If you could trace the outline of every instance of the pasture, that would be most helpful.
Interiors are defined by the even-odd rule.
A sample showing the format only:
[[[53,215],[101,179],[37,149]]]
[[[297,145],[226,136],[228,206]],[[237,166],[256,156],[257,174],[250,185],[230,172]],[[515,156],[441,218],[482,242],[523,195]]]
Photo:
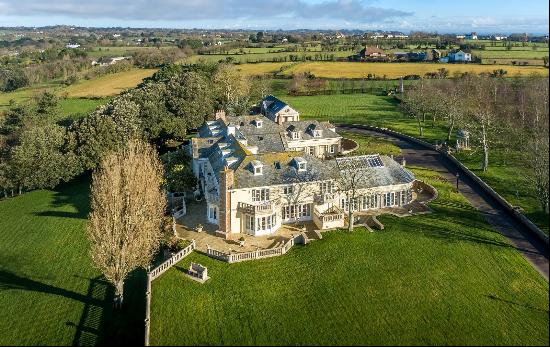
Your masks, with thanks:
[[[346,62],[307,62],[294,65],[287,69],[283,70],[282,75],[289,76],[296,73],[310,72],[317,77],[330,78],[366,78],[368,74],[394,79],[404,76],[416,74],[422,76],[430,72],[435,72],[439,69],[443,68],[448,69],[451,77],[456,73],[472,72],[478,74],[482,72],[489,73],[496,69],[503,69],[507,71],[507,76],[526,75],[536,73],[541,75],[548,76],[548,69],[540,67],[528,66],[524,67],[505,65],[453,64],[413,63],[368,63]]]
[[[112,74],[108,74],[91,80],[85,80],[73,85],[63,88],[62,92],[67,94],[68,97],[104,97],[116,95],[127,89],[136,87],[144,78],[149,77],[155,73],[158,69],[136,69],[138,68],[127,71],[124,71]]]
[[[453,192],[453,187],[434,172],[416,169],[414,174],[436,187],[441,195],[432,204],[433,214],[404,218],[385,216],[379,219],[387,226],[384,231],[371,233],[360,227],[352,233],[337,231],[325,233],[323,239],[304,246],[296,246],[284,256],[242,263],[228,264],[194,253],[153,282],[151,337],[151,345],[373,345],[526,344],[543,345],[548,343],[548,283],[484,221],[462,196]],[[186,278],[183,272],[192,260],[207,266],[211,279],[202,285]]]

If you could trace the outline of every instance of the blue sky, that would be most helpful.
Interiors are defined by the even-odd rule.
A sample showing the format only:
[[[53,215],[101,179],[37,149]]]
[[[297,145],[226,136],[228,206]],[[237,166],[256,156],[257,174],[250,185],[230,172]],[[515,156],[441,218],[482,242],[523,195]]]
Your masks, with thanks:
[[[103,26],[183,28],[234,28],[257,29],[372,29],[409,31],[414,30],[436,31],[441,33],[450,32],[507,33],[513,32],[548,33],[548,0],[467,0],[453,1],[419,0],[415,1],[395,0],[391,1],[371,0],[158,0],[151,1],[145,0],[0,0],[0,26],[39,26],[61,24],[80,26]]]

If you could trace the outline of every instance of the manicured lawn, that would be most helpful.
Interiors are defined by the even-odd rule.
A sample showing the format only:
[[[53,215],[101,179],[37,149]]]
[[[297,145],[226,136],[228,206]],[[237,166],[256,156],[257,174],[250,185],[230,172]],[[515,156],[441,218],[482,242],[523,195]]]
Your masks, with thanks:
[[[380,219],[387,226],[384,231],[369,233],[360,227],[352,233],[338,231],[325,233],[323,240],[313,242],[306,246],[296,246],[285,256],[250,262],[228,264],[197,254],[192,254],[153,282],[151,345],[210,345],[217,344],[228,345],[385,344],[443,344],[548,344],[548,284],[516,251],[508,246],[501,235],[493,231],[463,197],[452,192],[452,186],[431,171],[415,170],[417,176],[436,186],[440,193],[439,199],[431,204],[434,214],[405,218],[385,216]],[[186,278],[182,271],[192,260],[208,267],[210,280],[202,285]]]
[[[54,190],[38,190],[0,201],[0,298],[2,317],[0,321],[0,345],[89,345],[109,343],[116,344],[124,341],[141,345],[143,340],[144,292],[143,271],[134,273],[126,284],[126,306],[121,313],[112,312],[112,287],[106,284],[97,270],[92,267],[85,232],[85,225],[89,207],[89,179],[85,178],[64,185]]]
[[[349,123],[366,124],[395,129],[418,137],[418,127],[414,118],[406,117],[399,108],[398,101],[392,97],[367,94],[336,94],[334,95],[306,96],[281,96],[281,99],[290,104],[294,108],[298,110],[304,119],[310,118],[321,120],[328,120],[334,123]],[[431,138],[442,138],[446,137],[445,129],[437,123],[435,127],[427,127],[424,132],[426,137]]]
[[[368,137],[350,132],[342,131],[337,132],[345,138],[352,139],[358,144],[358,148],[349,154],[350,156],[357,155],[374,154],[389,155],[393,155],[395,156],[400,154],[400,148],[395,145],[389,141],[373,137]]]
[[[365,124],[389,128],[433,143],[437,140],[440,144],[446,137],[446,130],[443,123],[437,122],[433,124],[428,120],[424,130],[424,136],[420,138],[417,123],[414,119],[403,114],[399,107],[397,100],[392,97],[367,94],[335,94],[337,95],[307,96],[296,97],[281,95],[280,98],[291,105],[301,113],[303,119],[310,118],[322,120],[328,120],[334,123],[348,123]],[[496,147],[490,153],[490,172],[484,173],[480,170],[482,161],[480,151],[459,153],[458,158],[483,179],[494,189],[511,203],[523,207],[526,216],[544,231],[548,233],[548,215],[541,210],[534,191],[529,185],[528,178],[525,174],[525,167],[521,160],[522,153],[515,151],[506,151],[502,148]],[[451,144],[455,141],[453,133]]]

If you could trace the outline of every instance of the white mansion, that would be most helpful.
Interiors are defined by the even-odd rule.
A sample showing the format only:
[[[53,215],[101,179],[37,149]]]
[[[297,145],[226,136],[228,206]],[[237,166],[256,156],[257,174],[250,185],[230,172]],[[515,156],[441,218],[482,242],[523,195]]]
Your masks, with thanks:
[[[344,226],[345,211],[349,208],[347,191],[340,189],[342,177],[349,168],[349,163],[360,163],[353,170],[362,170],[364,175],[356,190],[353,206],[355,211],[385,208],[410,204],[412,196],[413,175],[390,157],[377,155],[342,157],[342,138],[331,123],[312,120],[300,121],[298,112],[277,98],[268,95],[260,104],[256,111],[248,115],[229,117],[222,111],[216,113],[215,120],[206,122],[199,130],[198,135],[192,139],[189,148],[193,163],[193,170],[198,180],[198,193],[206,199],[206,213],[208,221],[218,225],[219,232],[228,238],[234,233],[244,233],[256,236],[272,234],[284,223],[313,221],[320,230]]]

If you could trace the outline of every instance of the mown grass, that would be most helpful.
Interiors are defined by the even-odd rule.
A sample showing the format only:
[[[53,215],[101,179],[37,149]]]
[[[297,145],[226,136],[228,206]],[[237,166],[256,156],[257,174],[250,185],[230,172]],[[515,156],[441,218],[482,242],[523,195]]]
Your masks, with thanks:
[[[113,289],[101,277],[99,271],[92,267],[85,230],[86,219],[89,211],[89,179],[85,177],[52,190],[37,190],[12,198],[0,201],[0,297],[2,317],[0,321],[0,345],[75,345],[116,344],[123,341],[141,344],[143,335],[144,289],[143,272],[134,272],[126,284],[126,306],[122,312],[112,312]]]
[[[392,97],[367,94],[338,94],[334,95],[310,96],[279,96],[299,111],[304,119],[308,118],[331,121],[333,123],[346,123],[365,124],[393,129],[415,137],[420,138],[432,143],[436,141],[441,143],[446,139],[447,133],[444,123],[428,121],[424,126],[424,134],[420,136],[416,120],[403,114],[398,105],[398,101]],[[483,179],[494,189],[511,203],[520,206],[528,217],[546,233],[549,228],[548,215],[541,210],[534,191],[525,172],[526,168],[522,160],[522,153],[496,146],[490,153],[490,165],[488,173],[484,173],[480,170],[482,161],[480,152],[465,152],[459,153],[458,158]],[[455,140],[455,133],[451,138],[451,145]]]
[[[391,142],[389,141],[373,137],[367,136],[345,131],[340,131],[337,133],[345,138],[350,139],[356,142],[359,147],[348,155],[363,155],[370,154],[393,155],[395,156],[400,154],[400,148]]]
[[[380,345],[526,344],[543,345],[548,344],[548,284],[515,249],[509,247],[500,234],[491,229],[472,206],[435,172],[424,170],[414,170],[417,177],[427,181],[438,189],[440,198],[431,204],[434,214],[403,218],[385,216],[380,219],[386,226],[385,231],[370,233],[359,227],[352,233],[338,231],[325,233],[323,239],[304,246],[297,246],[284,256],[256,261],[233,264],[228,264],[197,254],[192,254],[153,282],[151,345],[348,345],[369,344]],[[208,267],[210,280],[202,285],[186,278],[183,271],[192,260]]]

